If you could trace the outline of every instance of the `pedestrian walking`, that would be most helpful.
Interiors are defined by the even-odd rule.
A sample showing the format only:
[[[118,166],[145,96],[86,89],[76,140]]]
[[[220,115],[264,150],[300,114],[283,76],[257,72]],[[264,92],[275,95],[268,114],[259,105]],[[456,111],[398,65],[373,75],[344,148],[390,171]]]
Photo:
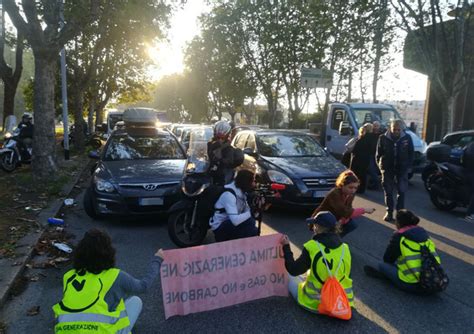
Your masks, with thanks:
[[[289,238],[285,235],[282,236],[281,241],[283,248],[286,269],[289,274],[289,292],[299,305],[308,310],[317,313],[321,302],[322,286],[331,275],[337,278],[345,291],[350,307],[354,307],[354,296],[352,288],[351,269],[351,254],[348,245],[342,241],[338,233],[338,226],[336,218],[332,213],[321,211],[313,218],[309,219],[309,225],[310,229],[314,234],[311,240],[304,244],[299,258],[295,260],[289,244]],[[330,267],[326,264],[330,263]]]
[[[360,184],[357,190],[357,193],[363,194],[366,189],[368,168],[371,160],[371,157],[375,155],[375,151],[373,146],[373,142],[371,139],[371,135],[373,127],[371,123],[367,123],[359,128],[359,136],[355,144],[351,154],[351,159],[350,168],[357,176],[360,181]]]
[[[146,291],[160,272],[160,267],[163,260],[163,252],[160,248],[152,258],[148,272],[143,279],[137,279],[125,272],[115,267],[115,250],[108,234],[98,229],[94,229],[87,231],[73,253],[73,268],[66,273],[63,278],[63,296],[61,301],[53,306],[56,320],[55,333],[82,333],[92,331],[99,333],[130,333],[142,309],[142,300],[135,295]]]
[[[380,180],[380,171],[377,165],[376,160],[376,153],[378,140],[381,133],[381,125],[379,121],[374,121],[372,124],[372,132],[368,134],[370,143],[369,145],[370,149],[370,158],[368,170],[367,183],[367,189],[376,190],[380,190],[381,185]]]
[[[329,211],[334,215],[341,225],[341,238],[350,232],[351,232],[357,228],[357,224],[353,219],[366,213],[370,214],[374,212],[375,208],[353,208],[352,205],[354,198],[354,196],[360,183],[356,175],[351,170],[346,170],[339,175],[336,181],[336,187],[329,192],[317,209],[313,212],[312,217],[315,217],[320,211]]]
[[[428,233],[422,227],[418,226],[420,219],[410,211],[402,209],[397,212],[396,219],[396,225],[397,229],[392,236],[383,257],[383,261],[378,264],[377,268],[368,265],[363,267],[365,272],[368,276],[379,278],[385,278],[389,280],[398,288],[405,291],[415,293],[425,293],[427,292],[420,283],[420,274],[423,269],[422,256],[422,246],[426,247],[433,256],[438,266],[441,263],[440,258],[436,251],[435,245],[429,237]]]
[[[391,123],[390,127],[385,134],[379,136],[377,148],[376,159],[382,175],[382,185],[384,190],[386,209],[384,220],[391,223],[393,220],[394,200],[392,195],[396,189],[397,195],[396,211],[405,208],[405,194],[408,188],[408,174],[412,167],[414,156],[414,149],[411,137],[402,128],[403,124],[401,120],[396,120]]]

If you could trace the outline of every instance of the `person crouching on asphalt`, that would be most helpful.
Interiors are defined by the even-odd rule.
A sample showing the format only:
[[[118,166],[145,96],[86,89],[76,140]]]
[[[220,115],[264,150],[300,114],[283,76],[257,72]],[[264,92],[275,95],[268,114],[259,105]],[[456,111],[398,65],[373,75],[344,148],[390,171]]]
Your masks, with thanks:
[[[370,214],[374,212],[375,208],[353,208],[352,205],[355,195],[360,183],[356,175],[350,170],[346,170],[340,174],[336,180],[336,187],[329,192],[317,209],[313,212],[312,217],[315,217],[318,212],[325,211],[331,212],[342,225],[341,236],[342,237],[356,229],[358,225],[353,219],[366,213]]]
[[[115,267],[115,250],[112,245],[110,235],[98,229],[90,229],[79,243],[73,254],[73,268],[66,273],[63,278],[63,296],[61,301],[53,306],[56,320],[55,333],[83,333],[92,330],[98,333],[130,333],[142,309],[142,300],[133,294],[144,293],[159,274],[164,252],[160,248],[152,258],[149,270],[145,277],[140,280]]]
[[[217,242],[249,237],[258,236],[258,231],[255,220],[252,216],[250,208],[247,201],[246,193],[252,191],[255,187],[255,174],[247,170],[239,170],[233,182],[224,186],[231,191],[223,192],[215,204],[215,212],[213,216],[210,220],[210,226],[214,233]]]
[[[318,309],[320,302],[321,289],[325,281],[330,277],[325,263],[323,257],[324,256],[327,262],[332,264],[332,273],[339,281],[346,293],[350,306],[354,307],[354,296],[352,288],[351,269],[351,254],[348,245],[342,241],[338,233],[339,227],[335,216],[331,213],[327,211],[321,211],[313,218],[307,219],[311,231],[314,232],[312,239],[304,244],[302,252],[299,258],[294,260],[287,235],[283,235],[280,241],[283,247],[285,262],[285,267],[289,274],[289,292],[299,305],[312,312],[318,313]]]
[[[438,263],[440,263],[440,259],[437,253],[434,245],[425,229],[417,225],[421,219],[408,210],[402,209],[397,212],[396,219],[396,225],[397,229],[392,236],[388,246],[383,257],[383,262],[379,263],[377,268],[368,265],[364,267],[364,271],[368,276],[378,278],[387,278],[398,288],[405,291],[415,293],[424,293],[419,284],[420,278],[420,271],[422,265],[420,251],[421,244],[426,244],[429,250],[434,256]]]

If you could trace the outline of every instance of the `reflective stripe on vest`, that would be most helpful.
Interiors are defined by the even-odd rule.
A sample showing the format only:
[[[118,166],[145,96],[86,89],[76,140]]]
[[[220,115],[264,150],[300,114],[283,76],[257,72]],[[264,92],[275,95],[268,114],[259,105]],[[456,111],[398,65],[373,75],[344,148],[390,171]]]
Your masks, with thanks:
[[[311,266],[307,274],[306,280],[298,285],[298,301],[301,306],[313,312],[317,312],[318,307],[320,303],[320,296],[322,285],[329,276],[316,242],[317,241],[311,240],[304,244],[305,249],[307,250],[311,259]],[[351,257],[349,249],[346,244],[343,244],[336,249],[329,249],[328,253],[324,253],[330,263],[330,267],[334,265],[333,271],[341,258],[343,246],[344,248],[344,256],[342,259],[341,266],[338,272],[334,273],[339,280],[346,293],[352,307],[353,305],[354,295],[353,297],[352,280],[350,279]],[[328,248],[322,245],[323,251]]]
[[[122,298],[114,311],[109,311],[109,307],[105,300],[106,295],[113,285],[119,274],[120,270],[113,268],[103,271],[99,274],[86,273],[80,274],[74,270],[71,270],[64,275],[63,282],[64,287],[63,292],[63,300],[52,307],[56,317],[55,332],[71,334],[80,333],[130,333],[130,322]]]
[[[401,281],[408,283],[418,283],[420,275],[422,263],[421,260],[421,247],[426,246],[430,252],[436,259],[439,264],[440,262],[440,258],[436,251],[434,243],[429,238],[427,241],[419,243],[402,236],[400,240],[400,248],[401,254],[396,263],[398,270],[398,276]]]

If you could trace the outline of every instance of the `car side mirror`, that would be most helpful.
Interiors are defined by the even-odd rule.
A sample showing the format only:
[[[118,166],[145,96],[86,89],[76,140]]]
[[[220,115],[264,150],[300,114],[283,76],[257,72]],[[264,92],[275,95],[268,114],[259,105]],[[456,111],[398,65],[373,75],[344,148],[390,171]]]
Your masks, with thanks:
[[[339,126],[339,134],[342,136],[347,136],[352,135],[353,131],[351,126],[349,122],[345,121],[342,121]]]
[[[248,147],[243,150],[243,153],[253,157],[256,158],[258,157],[258,153],[253,149]]]
[[[90,151],[88,155],[89,158],[94,159],[99,159],[100,157],[98,151]]]

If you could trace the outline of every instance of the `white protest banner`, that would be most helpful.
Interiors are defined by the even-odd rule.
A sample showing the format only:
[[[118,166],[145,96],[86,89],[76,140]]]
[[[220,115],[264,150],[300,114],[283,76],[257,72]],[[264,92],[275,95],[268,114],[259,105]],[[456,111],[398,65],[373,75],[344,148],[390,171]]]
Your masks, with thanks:
[[[164,261],[161,267],[161,281],[165,314],[166,319],[175,315],[182,315],[216,309],[252,300],[274,296],[288,296],[288,281],[284,263],[283,252],[280,243],[280,234],[248,238],[183,249],[164,250]]]

